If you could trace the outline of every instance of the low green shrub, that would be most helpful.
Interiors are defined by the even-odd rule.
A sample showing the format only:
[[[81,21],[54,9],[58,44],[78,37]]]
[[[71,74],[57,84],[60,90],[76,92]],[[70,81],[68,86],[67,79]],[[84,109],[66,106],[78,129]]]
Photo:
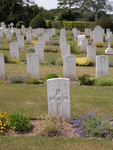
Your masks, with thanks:
[[[16,28],[21,28],[21,25],[24,25],[24,21],[19,21],[18,23],[17,21]]]
[[[95,80],[96,79],[88,75],[85,74],[80,77],[78,77],[79,81],[81,85],[94,85]]]
[[[62,58],[58,58],[56,62],[57,65],[63,65],[63,59]]]
[[[50,64],[55,65],[56,65],[56,59],[52,58],[51,57]]]
[[[48,48],[50,49],[46,48],[45,47],[44,52],[47,52],[58,53],[58,50],[56,49]]]
[[[68,42],[69,41],[70,41],[74,40],[70,37],[67,37]]]
[[[11,58],[10,61],[10,63],[15,64],[20,63],[20,59],[19,59],[15,57],[16,58]]]
[[[49,73],[51,74],[47,74],[45,77],[46,80],[53,78],[58,78],[59,76],[58,75],[54,73]]]
[[[9,59],[7,55],[5,53],[4,55],[4,59],[5,63],[8,63],[9,61]]]
[[[10,77],[10,83],[24,83],[25,79],[22,75],[19,74],[15,74],[17,75],[12,75],[14,76]]]
[[[45,28],[46,27],[46,23],[44,19],[39,15],[35,16],[31,21],[29,26],[30,26],[35,29],[36,28]]]
[[[44,84],[44,81],[42,80],[37,80],[37,79],[32,77],[28,77],[25,83],[28,84]]]
[[[68,42],[69,46],[70,44],[70,49],[71,53],[76,54],[80,54],[82,52],[76,48],[74,42]]]
[[[111,79],[107,77],[97,77],[95,80],[95,81],[94,85],[99,86],[113,86],[113,79]]]
[[[17,112],[15,113],[13,113],[8,116],[8,120],[10,123],[10,127],[15,131],[24,131],[28,130],[31,126],[30,122],[29,121],[29,116],[25,114]]]
[[[35,48],[33,47],[28,47],[27,50],[27,52],[35,52]]]

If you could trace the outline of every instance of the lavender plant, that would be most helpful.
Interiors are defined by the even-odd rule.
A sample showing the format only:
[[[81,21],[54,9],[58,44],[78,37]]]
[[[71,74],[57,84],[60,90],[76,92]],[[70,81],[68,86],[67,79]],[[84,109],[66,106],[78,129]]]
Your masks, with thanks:
[[[76,133],[81,137],[95,137],[108,138],[112,138],[113,136],[113,125],[110,125],[109,120],[107,117],[101,117],[97,116],[95,112],[96,112],[95,110],[92,114],[92,112],[88,112],[80,117],[81,118],[76,118],[71,121],[72,124],[75,129],[74,128],[73,134]]]

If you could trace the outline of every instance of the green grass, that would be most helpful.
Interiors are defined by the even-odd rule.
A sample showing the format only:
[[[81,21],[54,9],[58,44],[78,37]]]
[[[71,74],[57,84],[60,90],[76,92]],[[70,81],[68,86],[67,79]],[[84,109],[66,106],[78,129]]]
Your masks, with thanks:
[[[113,148],[113,142],[105,140],[91,139],[87,139],[81,138],[83,139],[77,138],[78,139],[71,138],[71,139],[53,138],[35,137],[0,137],[0,150],[33,150],[112,150]]]
[[[9,84],[5,85],[1,84],[0,87],[0,113],[5,111],[9,113],[9,114],[18,111],[28,114],[31,117],[38,117],[40,114],[48,112],[47,93],[47,84],[41,85],[37,85],[15,84]],[[81,138],[83,139],[77,138],[78,139],[71,138],[73,139],[56,138],[34,137],[5,137],[1,136],[0,139],[0,150],[54,150],[94,150],[113,150],[113,142],[107,140],[91,139],[87,138],[87,139]],[[87,86],[79,86],[71,85],[70,96],[71,94],[71,117],[77,117],[89,110],[93,111],[95,109],[103,115],[103,112],[111,118],[113,117],[113,87]],[[56,73],[59,77],[63,77],[63,65],[52,65],[48,63],[47,65],[40,65],[40,76],[42,79],[46,75],[52,73]],[[27,68],[26,64],[22,63],[16,64],[11,64],[9,63],[5,64],[7,76],[11,76],[17,73],[19,73],[27,76]],[[57,61],[61,59],[61,55],[60,51],[59,46],[55,45],[47,45],[46,48],[49,49],[49,48],[54,49],[58,49],[59,53],[44,53],[45,62],[50,62],[51,58],[55,59]],[[84,74],[88,74],[91,76],[95,77],[95,70],[96,70],[95,66],[89,67],[82,67],[76,66],[76,77],[81,76]],[[0,48],[0,53],[4,53],[8,56],[10,60],[9,50],[9,46],[4,37],[1,41],[2,45],[2,48]],[[25,40],[25,50],[20,50],[20,61],[26,61],[26,55],[29,54],[26,50],[29,47],[33,47],[33,44],[28,44]],[[97,55],[104,55],[105,50],[108,44],[109,43],[105,42],[102,48],[97,48]],[[113,79],[113,69],[111,66],[109,69],[109,77]],[[75,58],[86,57],[86,54],[71,54],[77,56]],[[73,39],[71,42],[75,43],[77,51],[81,48],[77,46],[77,42]],[[58,35],[50,40],[60,40]],[[109,56],[109,61],[112,62],[113,58],[113,54]],[[71,36],[72,32],[67,31],[67,37]],[[13,41],[17,41],[15,37],[13,37]]]

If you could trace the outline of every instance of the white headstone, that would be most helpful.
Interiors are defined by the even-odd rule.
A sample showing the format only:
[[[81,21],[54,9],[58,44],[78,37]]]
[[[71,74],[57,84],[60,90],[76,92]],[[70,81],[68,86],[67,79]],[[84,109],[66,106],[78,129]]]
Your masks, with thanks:
[[[95,64],[96,60],[96,46],[87,46],[87,57],[91,58]]]
[[[10,50],[10,57],[12,58],[17,57],[19,60],[19,49],[18,42],[12,42],[9,44]]]
[[[70,119],[70,80],[65,78],[54,78],[56,79],[51,79],[47,80],[47,87],[48,103],[48,111],[50,114],[54,114],[55,115],[66,119]]]
[[[63,70],[64,78],[69,78],[71,80],[76,80],[76,63],[75,56],[64,56],[63,59]]]
[[[26,41],[30,44],[32,41],[31,35],[31,31],[27,31],[26,34]]]
[[[84,35],[78,35],[78,46],[81,46],[81,43],[83,39],[86,39],[86,36]]]
[[[39,59],[39,55],[31,54],[29,54],[25,57],[27,57],[27,70],[28,76],[33,77],[37,79],[40,79],[40,72]]]
[[[40,36],[39,38],[38,36],[38,43],[40,44],[44,44],[44,48],[45,46],[45,40],[44,36]]]
[[[69,57],[70,53],[70,45],[68,44],[62,44],[61,47],[61,53],[62,57],[66,56],[67,54]]]
[[[93,31],[90,31],[90,39],[92,42],[93,38]]]
[[[59,44],[60,42],[60,49],[62,44],[63,45],[66,44],[66,37],[60,37]]]
[[[88,40],[89,39],[82,39],[81,42],[81,49],[83,52],[87,52]]]
[[[103,55],[99,55],[101,56],[96,56],[96,77],[99,77],[108,76],[109,68],[109,56]]]
[[[0,29],[0,39],[3,38],[3,29]]]
[[[95,43],[101,42],[99,43],[103,44],[104,36],[104,29],[100,26],[99,25],[95,27],[93,31],[93,42],[95,46],[97,44]]]
[[[11,42],[12,41],[12,37],[11,32],[7,31],[6,34],[6,38],[7,42]]]
[[[40,61],[44,61],[44,44],[37,44],[39,43],[35,44],[35,54],[38,55],[39,55],[39,59]]]
[[[0,54],[0,79],[5,79],[6,77],[5,65],[4,56],[3,54]]]
[[[24,36],[22,35],[18,36],[17,38],[19,49],[24,49]]]

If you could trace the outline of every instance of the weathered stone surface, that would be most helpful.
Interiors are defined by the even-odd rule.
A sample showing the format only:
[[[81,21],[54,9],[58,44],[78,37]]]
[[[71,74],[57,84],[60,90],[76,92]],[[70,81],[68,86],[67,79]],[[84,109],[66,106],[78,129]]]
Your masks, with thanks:
[[[12,58],[17,57],[19,60],[19,49],[18,42],[12,42],[9,44],[10,52],[10,57]]]
[[[44,61],[44,44],[37,44],[39,43],[35,44],[35,54],[38,55],[39,55],[39,59],[40,61]]]
[[[96,56],[96,77],[108,76],[109,68],[109,56],[103,55],[99,55],[101,56]]]
[[[6,77],[5,65],[4,56],[3,54],[0,54],[0,79],[5,79]]]
[[[48,112],[51,114],[55,114],[53,115],[59,116],[63,118],[69,119],[70,117],[70,80],[65,78],[54,78],[56,79],[51,79],[47,80],[47,86],[48,102]]]
[[[69,57],[70,53],[70,45],[68,44],[62,44],[61,47],[61,51],[62,57],[67,56],[68,55]]]
[[[96,46],[87,46],[87,57],[91,58],[95,64],[96,60]]]
[[[31,54],[29,54],[25,57],[27,57],[27,70],[28,76],[38,78],[36,79],[40,79],[40,73],[39,60],[39,55]]]
[[[76,65],[75,56],[64,56],[63,59],[63,70],[64,78],[69,78],[71,80],[76,80]]]

